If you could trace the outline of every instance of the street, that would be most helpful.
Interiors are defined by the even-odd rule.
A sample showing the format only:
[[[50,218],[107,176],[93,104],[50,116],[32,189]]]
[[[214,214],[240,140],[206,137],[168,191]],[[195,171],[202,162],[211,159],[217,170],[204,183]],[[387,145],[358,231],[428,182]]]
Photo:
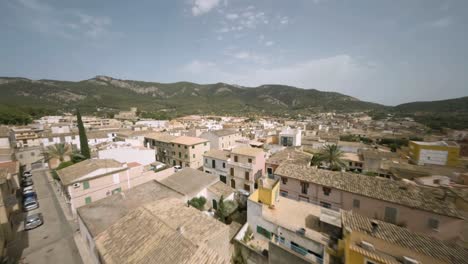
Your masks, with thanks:
[[[65,263],[82,263],[79,253],[73,238],[74,230],[72,221],[67,221],[53,192],[51,185],[49,184],[47,176],[44,170],[37,170],[32,172],[34,184],[37,193],[39,204],[39,208],[27,213],[32,214],[42,212],[44,219],[44,224],[38,228],[28,231],[22,231],[17,235],[17,239],[8,246],[8,255],[15,260],[15,262],[36,264]]]

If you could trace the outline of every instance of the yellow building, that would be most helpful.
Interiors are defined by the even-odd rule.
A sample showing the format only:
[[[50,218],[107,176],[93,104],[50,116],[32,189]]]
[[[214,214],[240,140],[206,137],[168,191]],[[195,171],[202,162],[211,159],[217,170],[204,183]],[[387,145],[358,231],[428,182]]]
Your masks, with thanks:
[[[375,220],[347,211],[342,211],[343,236],[345,264],[424,264],[428,263],[435,264],[462,263],[468,263],[468,249],[464,248],[453,243],[449,243],[426,236],[411,232],[408,229],[381,221]]]
[[[258,181],[258,201],[269,206],[274,206],[277,200],[278,202],[279,193],[280,181],[278,180],[275,181],[267,178],[260,178]]]
[[[410,141],[409,145],[411,161],[415,164],[420,165],[430,164],[439,165],[454,166],[458,165],[459,161],[460,147],[456,142],[450,141],[424,142],[418,141]]]

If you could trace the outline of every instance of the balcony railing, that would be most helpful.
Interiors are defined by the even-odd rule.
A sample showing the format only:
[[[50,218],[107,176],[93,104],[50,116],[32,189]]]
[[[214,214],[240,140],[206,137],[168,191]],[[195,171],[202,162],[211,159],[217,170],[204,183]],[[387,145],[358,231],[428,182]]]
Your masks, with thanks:
[[[293,245],[294,244],[287,243],[283,240],[273,238],[272,241],[278,245],[280,245],[285,248],[288,249],[290,249],[295,252],[301,255],[305,258],[309,260],[313,261],[313,263],[323,264],[323,258],[320,257],[316,255],[310,253],[305,249],[301,247]]]

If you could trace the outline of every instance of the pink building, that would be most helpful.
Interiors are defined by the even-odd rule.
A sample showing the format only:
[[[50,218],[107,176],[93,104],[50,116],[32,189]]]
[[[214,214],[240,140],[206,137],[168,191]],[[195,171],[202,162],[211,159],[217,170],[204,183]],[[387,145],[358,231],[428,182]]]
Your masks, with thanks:
[[[287,163],[283,163],[275,170],[275,176],[281,179],[280,195],[293,199],[319,204],[324,207],[334,209],[342,209],[356,212],[365,216],[382,220],[405,227],[412,231],[432,236],[442,240],[457,240],[461,238],[464,221],[460,213],[456,210],[454,202],[441,190],[430,188],[426,188],[384,178],[367,176],[358,174],[320,170],[310,167]]]
[[[60,170],[56,172],[61,180],[62,190],[70,204],[71,210],[74,216],[76,213],[76,209],[82,206],[104,198],[108,196],[131,188],[138,185],[149,181],[167,176],[173,173],[173,169],[170,168],[156,173],[136,162],[128,163],[121,163],[112,159],[90,159],[78,163]]]
[[[255,188],[255,184],[258,179],[264,174],[265,162],[265,153],[262,149],[258,148],[244,147],[235,147],[231,152],[227,164],[228,179],[228,183],[232,188],[237,189],[242,189],[249,192],[253,192]]]

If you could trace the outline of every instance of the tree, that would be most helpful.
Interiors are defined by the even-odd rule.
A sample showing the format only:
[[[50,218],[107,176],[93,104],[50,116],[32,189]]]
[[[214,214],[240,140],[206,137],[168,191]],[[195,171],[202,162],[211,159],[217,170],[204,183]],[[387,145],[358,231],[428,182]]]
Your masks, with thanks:
[[[87,138],[86,133],[82,120],[81,115],[78,109],[77,110],[77,125],[79,130],[80,144],[81,153],[86,159],[90,159],[91,158],[90,151]]]
[[[57,158],[61,163],[65,161],[64,160],[66,156],[70,156],[72,152],[70,145],[65,143],[58,143],[47,147],[46,154],[48,159]]]
[[[226,222],[227,212],[224,202],[224,198],[222,194],[218,203],[218,207],[215,215],[219,218],[221,222],[225,223]]]
[[[324,146],[323,147],[321,151],[321,152],[313,156],[312,161],[311,161],[313,165],[317,165],[323,162],[327,163],[327,164],[331,170],[341,170],[342,168],[346,168],[346,166],[345,162],[341,159],[343,155],[343,153],[336,144],[332,145],[328,144]]]
[[[193,198],[189,201],[188,202],[189,205],[196,208],[201,211],[204,209],[204,206],[206,202],[206,198],[202,196],[198,197],[195,197]]]

